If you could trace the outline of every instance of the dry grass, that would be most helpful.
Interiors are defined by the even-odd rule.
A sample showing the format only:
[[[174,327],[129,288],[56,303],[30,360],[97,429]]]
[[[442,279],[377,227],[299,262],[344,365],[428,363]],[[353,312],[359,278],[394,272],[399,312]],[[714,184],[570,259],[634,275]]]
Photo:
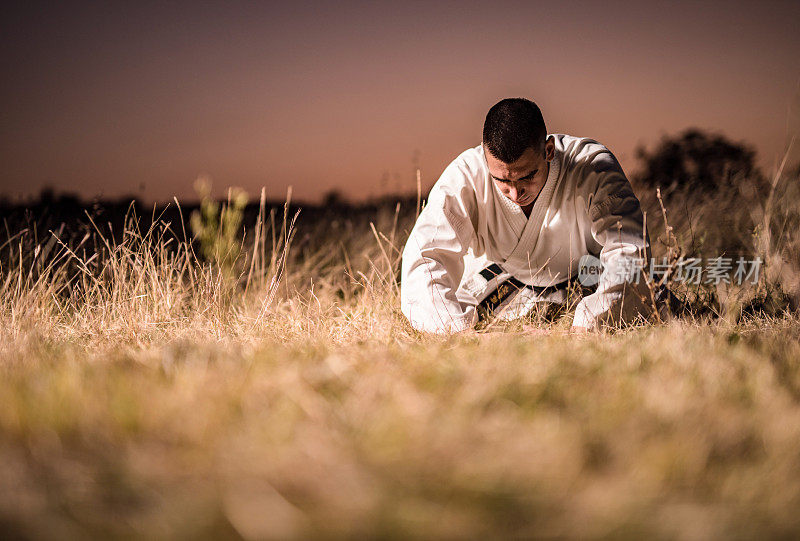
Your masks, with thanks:
[[[519,322],[449,338],[422,337],[407,327],[398,310],[396,274],[400,247],[414,215],[388,208],[370,223],[310,224],[292,239],[291,217],[261,215],[256,231],[244,239],[245,257],[232,278],[218,266],[199,261],[190,245],[176,244],[163,224],[141,233],[133,220],[120,243],[109,242],[98,227],[92,239],[68,239],[29,251],[21,237],[6,245],[0,296],[0,527],[6,537],[65,538],[97,536],[162,538],[439,537],[650,537],[682,539],[788,537],[800,536],[800,320],[790,313],[681,320],[578,337],[566,334],[570,316],[537,324],[549,334],[524,335]]]

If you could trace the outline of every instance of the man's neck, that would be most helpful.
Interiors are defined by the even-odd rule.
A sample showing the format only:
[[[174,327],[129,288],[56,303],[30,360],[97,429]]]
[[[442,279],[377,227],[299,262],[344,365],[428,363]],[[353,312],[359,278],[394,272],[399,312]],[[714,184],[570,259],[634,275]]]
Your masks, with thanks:
[[[526,206],[522,206],[520,207],[524,214],[525,214],[526,218],[529,218],[535,203],[535,198],[534,201]],[[538,195],[537,198],[538,200]]]

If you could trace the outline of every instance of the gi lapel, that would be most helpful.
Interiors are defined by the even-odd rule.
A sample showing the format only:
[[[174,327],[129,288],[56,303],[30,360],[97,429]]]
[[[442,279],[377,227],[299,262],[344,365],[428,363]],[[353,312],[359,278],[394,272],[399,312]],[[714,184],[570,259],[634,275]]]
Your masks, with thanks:
[[[491,180],[487,180],[494,193],[495,198],[500,204],[502,216],[513,232],[518,242],[521,238],[527,225],[528,219],[520,207],[507,198]]]
[[[548,177],[544,187],[538,196],[524,230],[517,245],[507,259],[521,266],[527,266],[529,258],[528,254],[533,251],[538,240],[544,218],[549,208],[552,197],[559,180],[561,166],[560,162],[562,157],[557,149],[556,154],[551,162]]]

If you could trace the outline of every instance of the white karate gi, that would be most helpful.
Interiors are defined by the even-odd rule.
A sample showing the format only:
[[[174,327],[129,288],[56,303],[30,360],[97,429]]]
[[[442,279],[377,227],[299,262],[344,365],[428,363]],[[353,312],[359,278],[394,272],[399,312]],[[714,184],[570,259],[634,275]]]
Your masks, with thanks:
[[[605,267],[596,291],[581,300],[576,309],[573,326],[591,328],[610,320],[626,320],[648,310],[643,293],[644,279],[635,286],[621,269],[642,268],[643,262],[649,261],[649,239],[644,229],[640,205],[619,163],[608,149],[594,140],[554,133],[555,151],[546,182],[538,196],[529,217],[514,203],[502,194],[491,179],[482,145],[466,150],[449,165],[435,184],[406,244],[402,257],[401,310],[415,328],[422,331],[444,333],[461,331],[472,327],[477,321],[474,275],[488,263],[498,263],[505,272],[531,286],[549,286],[576,277],[580,257],[588,253],[599,258]]]

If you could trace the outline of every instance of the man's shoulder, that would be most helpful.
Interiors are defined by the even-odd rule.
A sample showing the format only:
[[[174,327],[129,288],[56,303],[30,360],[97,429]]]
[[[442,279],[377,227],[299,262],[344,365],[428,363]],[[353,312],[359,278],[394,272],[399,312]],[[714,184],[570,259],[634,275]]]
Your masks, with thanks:
[[[466,188],[472,190],[479,189],[483,180],[487,173],[482,145],[476,147],[470,148],[462,152],[454,159],[450,163],[445,169],[441,175],[434,188],[448,192],[460,192]]]
[[[581,137],[564,134],[552,134],[555,140],[556,149],[562,156],[562,167],[568,170],[584,169],[593,170],[604,170],[617,168],[621,169],[615,156],[605,145],[594,139],[586,137]]]
[[[455,167],[470,175],[477,176],[483,174],[486,167],[484,153],[482,144],[465,150],[454,159],[449,166]]]
[[[612,153],[606,146],[595,139],[587,137],[582,137],[564,134],[551,134],[554,139],[557,149],[574,160],[582,160],[589,159],[601,152]]]

